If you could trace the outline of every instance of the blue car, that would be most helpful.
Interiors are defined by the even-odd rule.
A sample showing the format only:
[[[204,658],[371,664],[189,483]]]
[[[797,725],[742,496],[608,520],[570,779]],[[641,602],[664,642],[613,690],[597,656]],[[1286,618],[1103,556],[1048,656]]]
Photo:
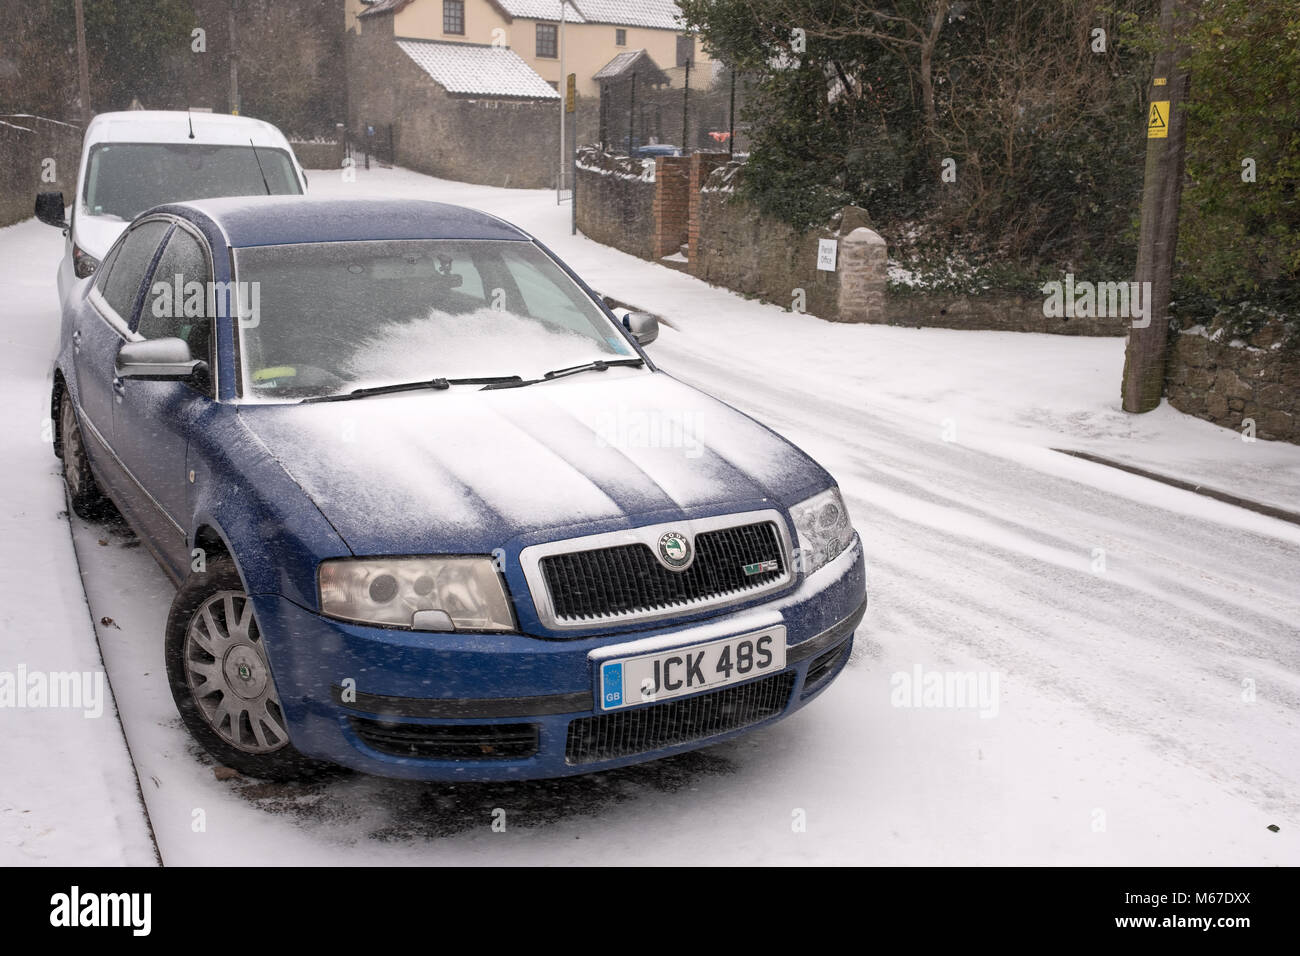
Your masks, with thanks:
[[[658,370],[644,348],[659,332],[654,316],[633,312],[619,323],[593,291],[539,241],[495,216],[432,202],[259,197],[162,205],[139,216],[65,303],[51,407],[70,505],[83,518],[114,504],[178,587],[164,636],[167,672],[178,711],[192,735],[218,760],[251,776],[284,780],[335,764],[390,777],[432,780],[515,780],[577,774],[632,764],[716,743],[789,715],[826,689],[846,662],[866,601],[863,549],[833,479],[809,457],[761,424]]]

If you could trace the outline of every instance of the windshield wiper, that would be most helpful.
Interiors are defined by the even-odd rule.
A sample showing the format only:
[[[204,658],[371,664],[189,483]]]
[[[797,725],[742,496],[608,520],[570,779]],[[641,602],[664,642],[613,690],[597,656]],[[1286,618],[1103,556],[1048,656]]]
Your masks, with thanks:
[[[640,358],[629,358],[612,360],[595,360],[591,362],[578,365],[545,372],[541,378],[526,380],[520,380],[516,376],[516,381],[499,383],[486,385],[483,390],[520,387],[538,383],[588,371],[604,371],[609,368],[620,366],[644,366],[644,360]]]
[[[469,378],[436,378],[426,381],[394,384],[356,389],[346,393],[310,397],[302,400],[299,404],[346,400],[384,394],[426,389],[441,390],[449,389],[451,385],[485,385],[489,387],[509,387],[523,382],[519,375],[509,376],[477,377]]]

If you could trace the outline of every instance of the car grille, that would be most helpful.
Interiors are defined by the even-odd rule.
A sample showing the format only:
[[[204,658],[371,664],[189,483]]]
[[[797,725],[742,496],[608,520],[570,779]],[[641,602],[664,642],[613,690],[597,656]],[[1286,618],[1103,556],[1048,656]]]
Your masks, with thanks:
[[[378,751],[395,756],[450,760],[527,758],[535,755],[538,749],[538,730],[535,724],[434,725],[381,721],[365,718],[350,718],[351,727],[366,745]]]
[[[796,675],[792,670],[718,691],[634,709],[578,719],[570,722],[566,745],[566,761],[573,766],[639,754],[714,736],[745,727],[775,716],[784,711],[792,692]]]
[[[786,578],[786,562],[778,530],[774,522],[768,521],[702,532],[694,536],[695,560],[683,571],[671,570],[659,562],[650,546],[638,543],[545,556],[539,563],[557,621],[568,623],[589,621],[700,604],[710,604],[760,590]],[[775,561],[774,569],[746,575],[744,566]]]

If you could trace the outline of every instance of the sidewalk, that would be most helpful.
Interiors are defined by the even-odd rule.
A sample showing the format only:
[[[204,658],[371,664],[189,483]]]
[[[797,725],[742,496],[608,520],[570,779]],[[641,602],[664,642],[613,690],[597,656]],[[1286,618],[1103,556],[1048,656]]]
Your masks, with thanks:
[[[0,768],[0,865],[153,865],[156,860],[133,769],[103,669],[74,554],[59,471],[48,438],[49,372],[59,331],[54,275],[48,264],[57,261],[62,240],[60,232],[31,220],[0,230],[0,284],[6,304],[0,347],[0,440],[7,452],[0,486]],[[36,689],[49,674],[89,675],[78,687],[92,693],[75,707],[27,706],[41,703]]]

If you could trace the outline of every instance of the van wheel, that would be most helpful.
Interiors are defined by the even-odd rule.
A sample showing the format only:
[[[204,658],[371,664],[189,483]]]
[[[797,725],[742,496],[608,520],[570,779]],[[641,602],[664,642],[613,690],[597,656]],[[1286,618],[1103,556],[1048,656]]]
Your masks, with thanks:
[[[64,390],[60,397],[60,435],[63,464],[63,476],[71,509],[78,517],[89,520],[95,520],[104,516],[106,509],[106,501],[94,478],[85,450],[84,441],[70,396]]]
[[[293,747],[251,601],[246,592],[232,559],[218,554],[208,560],[206,572],[191,574],[174,598],[167,624],[165,653],[170,686],[178,711],[191,735],[216,759],[248,776],[274,780],[287,780],[313,775],[327,766],[304,756]]]

